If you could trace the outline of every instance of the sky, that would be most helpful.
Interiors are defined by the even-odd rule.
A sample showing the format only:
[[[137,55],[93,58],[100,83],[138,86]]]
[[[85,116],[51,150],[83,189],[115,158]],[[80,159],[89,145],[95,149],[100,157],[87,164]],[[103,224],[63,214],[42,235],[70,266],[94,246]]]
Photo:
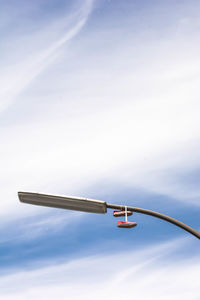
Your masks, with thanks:
[[[0,299],[5,300],[44,299],[120,299],[183,299],[198,300],[200,293],[200,247],[199,240],[185,231],[162,220],[135,213],[128,219],[139,224],[131,230],[118,229],[110,209],[104,216],[29,205],[18,202],[17,191],[28,191],[59,195],[68,195],[98,199],[111,203],[141,207],[164,213],[200,230],[200,156],[199,152],[200,140],[200,35],[200,1],[168,0],[164,1],[152,0],[43,0],[29,1],[0,0],[1,7],[0,14],[1,53],[0,66],[0,164],[1,168],[0,177],[1,196],[0,203]]]

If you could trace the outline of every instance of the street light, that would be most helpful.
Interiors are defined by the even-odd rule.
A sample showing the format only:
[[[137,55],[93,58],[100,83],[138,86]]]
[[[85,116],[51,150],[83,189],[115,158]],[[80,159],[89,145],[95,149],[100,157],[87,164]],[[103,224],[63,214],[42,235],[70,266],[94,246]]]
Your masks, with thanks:
[[[50,195],[36,193],[24,192],[18,192],[18,196],[20,201],[26,203],[37,205],[44,206],[59,208],[86,212],[103,214],[107,213],[107,208],[112,209],[118,209],[122,211],[128,210],[129,211],[140,213],[153,216],[162,219],[175,225],[187,231],[191,234],[200,239],[200,232],[189,226],[171,217],[161,213],[146,209],[128,206],[109,204],[104,201],[97,200],[85,198],[66,196],[67,197]]]
[[[21,202],[23,202],[36,205],[52,207],[56,208],[60,208],[79,211],[95,213],[100,213],[102,214],[107,212],[106,202],[102,201],[84,198],[67,196],[68,197],[49,195],[36,193],[24,192],[18,192],[18,195]]]

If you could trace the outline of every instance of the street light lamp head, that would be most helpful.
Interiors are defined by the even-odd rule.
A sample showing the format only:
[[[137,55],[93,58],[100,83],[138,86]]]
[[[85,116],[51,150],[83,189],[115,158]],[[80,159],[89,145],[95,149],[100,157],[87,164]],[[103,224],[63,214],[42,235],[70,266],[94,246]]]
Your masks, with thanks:
[[[26,203],[43,206],[73,210],[86,212],[103,214],[107,212],[107,206],[105,201],[96,200],[85,198],[74,197],[68,196],[65,197],[61,196],[56,196],[44,194],[25,192],[18,192],[18,196],[20,201]]]

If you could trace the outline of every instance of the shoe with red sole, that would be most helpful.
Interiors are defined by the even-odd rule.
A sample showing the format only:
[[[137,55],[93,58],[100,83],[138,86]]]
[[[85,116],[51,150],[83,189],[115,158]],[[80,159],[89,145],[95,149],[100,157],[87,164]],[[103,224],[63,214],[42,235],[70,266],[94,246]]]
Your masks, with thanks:
[[[138,224],[135,222],[128,222],[118,221],[117,224],[118,227],[123,228],[131,228],[136,226]]]

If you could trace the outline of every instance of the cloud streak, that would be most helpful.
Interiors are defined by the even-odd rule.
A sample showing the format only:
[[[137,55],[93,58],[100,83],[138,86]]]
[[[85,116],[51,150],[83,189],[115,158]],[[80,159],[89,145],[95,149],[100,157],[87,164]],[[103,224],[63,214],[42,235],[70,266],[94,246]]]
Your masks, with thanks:
[[[189,259],[170,260],[168,256],[192,241],[184,239],[169,242],[165,244],[159,244],[146,250],[133,251],[131,250],[113,255],[103,256],[92,256],[85,258],[74,260],[69,263],[58,263],[51,261],[52,266],[40,268],[32,270],[16,272],[11,275],[5,275],[0,277],[1,297],[6,300],[13,299],[27,299],[27,296],[33,299],[39,296],[45,299],[55,299],[55,296],[65,300],[66,294],[72,299],[79,299],[82,297],[89,299],[102,299],[102,297],[113,299],[120,299],[124,297],[131,300],[133,296],[138,299],[145,299],[149,298],[160,299],[186,299],[197,299],[199,292],[199,258],[194,256]]]
[[[75,37],[86,22],[91,12],[93,2],[85,2],[83,6],[68,19],[68,16],[57,23],[53,32],[62,32],[61,38],[55,38],[53,43],[48,37],[48,47],[39,51],[36,44],[36,50],[19,71],[23,73],[22,77],[12,70],[5,76],[3,85],[14,97],[3,97],[2,106],[20,93],[17,106],[13,104],[7,112],[1,114],[2,118],[7,126],[3,125],[0,130],[1,138],[1,166],[4,172],[0,174],[2,200],[0,204],[2,217],[10,214],[37,213],[37,208],[23,208],[17,201],[16,192],[20,189],[49,193],[81,195],[100,182],[106,181],[108,185],[125,186],[171,197],[192,205],[199,205],[200,191],[198,185],[192,188],[181,181],[181,175],[199,169],[199,93],[199,66],[198,51],[200,44],[195,29],[192,36],[185,31],[185,25],[179,24],[179,39],[176,31],[165,33],[164,41],[156,36],[157,32],[147,31],[145,35],[142,30],[127,38],[122,32],[102,24],[99,28],[89,29],[69,48],[67,54],[63,53],[50,72],[45,69],[54,56],[65,43]],[[44,77],[35,78],[40,70],[44,70]],[[37,79],[32,87],[27,85],[33,78]],[[102,50],[103,40],[110,45]],[[190,29],[196,28],[191,20]],[[63,32],[68,20],[67,31]],[[185,44],[190,45],[189,50],[185,48]],[[164,33],[165,29],[161,26],[160,31]],[[15,111],[13,119],[12,111],[13,106]],[[111,31],[115,38],[111,39]],[[139,41],[136,48],[135,40]],[[43,31],[42,37],[46,37]]]
[[[136,231],[119,232],[110,217],[111,211],[105,216],[80,214],[22,204],[18,201],[17,194],[18,190],[91,197],[111,202],[135,200],[138,206],[161,211],[197,228],[200,190],[198,177],[200,173],[199,154],[200,122],[199,118],[200,76],[199,5],[192,1],[173,4],[169,1],[158,4],[154,1],[148,6],[146,2],[116,1],[61,1],[47,11],[51,2],[45,0],[43,10],[40,1],[20,7],[6,20],[0,18],[5,28],[1,67],[0,112],[1,162],[0,183],[1,191],[0,206],[1,232],[0,244],[1,250],[0,295],[3,300],[44,299],[80,299],[120,299],[124,296],[128,299],[197,299],[199,295],[199,264],[197,240],[169,224],[137,214],[132,216],[139,222]],[[167,240],[171,236],[178,236],[180,231],[187,238],[150,246],[158,240]],[[21,25],[11,31],[10,23]]]
[[[74,37],[78,34],[87,21],[92,9],[92,0],[86,0],[78,10],[70,15],[57,22],[56,21],[54,26],[51,25],[50,28],[53,32],[57,32],[57,36],[59,36],[61,31],[67,30],[61,37],[56,39],[54,36],[54,41],[49,41],[47,37],[49,36],[49,29],[42,29],[43,37],[42,37],[40,32],[36,33],[30,33],[32,36],[31,44],[33,49],[35,49],[34,53],[30,57],[30,54],[25,52],[22,55],[20,63],[19,60],[15,63],[10,66],[7,65],[5,69],[4,67],[0,79],[2,84],[0,94],[1,99],[0,106],[0,112],[7,108],[19,95],[30,83],[35,78],[46,68],[53,62],[59,49],[68,42]],[[47,44],[51,44],[45,49],[38,49],[38,39],[37,34],[41,40],[42,39],[46,40]],[[22,42],[26,43],[31,40],[29,36],[28,38]],[[66,30],[65,27],[69,27]],[[16,45],[11,45],[14,47]]]

